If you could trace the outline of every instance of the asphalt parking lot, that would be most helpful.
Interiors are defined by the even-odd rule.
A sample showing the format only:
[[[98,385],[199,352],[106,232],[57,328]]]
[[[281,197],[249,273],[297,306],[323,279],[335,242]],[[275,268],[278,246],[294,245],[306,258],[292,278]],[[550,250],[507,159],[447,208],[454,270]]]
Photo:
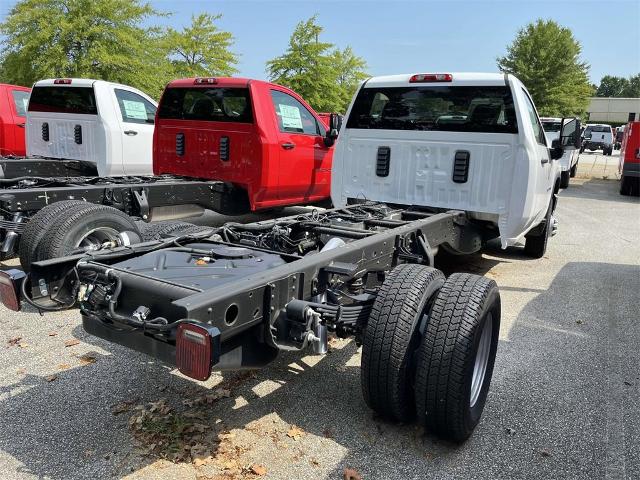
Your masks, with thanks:
[[[376,418],[363,402],[360,391],[359,350],[352,341],[333,341],[328,356],[283,355],[265,371],[216,375],[206,383],[193,382],[142,355],[86,335],[75,312],[41,315],[35,312],[19,314],[0,308],[0,479],[57,479],[117,478],[154,479],[236,479],[253,478],[296,479],[343,478],[345,467],[357,471],[364,479],[559,478],[640,478],[640,304],[640,200],[618,195],[619,182],[605,172],[593,171],[603,162],[594,154],[581,155],[579,175],[561,195],[557,213],[559,228],[544,259],[528,260],[517,247],[504,251],[492,244],[480,255],[441,265],[445,271],[464,270],[493,277],[501,288],[503,311],[500,342],[492,385],[483,418],[474,435],[462,446],[441,442],[412,425],[391,424]],[[184,460],[187,446],[192,460]]]

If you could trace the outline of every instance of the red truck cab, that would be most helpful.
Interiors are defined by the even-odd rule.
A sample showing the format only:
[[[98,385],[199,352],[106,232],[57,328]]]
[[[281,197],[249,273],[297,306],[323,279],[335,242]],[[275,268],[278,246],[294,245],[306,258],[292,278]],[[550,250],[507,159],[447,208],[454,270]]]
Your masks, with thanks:
[[[25,137],[26,112],[31,89],[26,87],[0,83],[0,156],[26,156]]]
[[[327,134],[327,127],[318,114],[298,95],[288,88],[264,81],[240,78],[187,78],[173,81],[166,86],[157,111],[153,145],[154,175],[169,174],[226,182],[245,194],[251,211],[277,207],[321,202],[329,199],[331,163],[333,154],[332,141]]]
[[[621,145],[619,165],[619,173],[621,177],[620,193],[623,195],[640,195],[640,121],[635,121],[627,124],[625,128]]]

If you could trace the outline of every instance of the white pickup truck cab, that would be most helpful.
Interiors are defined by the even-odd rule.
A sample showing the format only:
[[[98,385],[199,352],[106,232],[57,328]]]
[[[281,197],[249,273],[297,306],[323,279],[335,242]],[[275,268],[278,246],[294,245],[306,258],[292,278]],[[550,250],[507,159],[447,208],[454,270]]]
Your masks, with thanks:
[[[27,113],[26,145],[27,155],[86,161],[96,163],[99,176],[152,175],[152,146],[154,122],[157,103],[146,94],[129,86],[98,80],[72,78],[42,80],[35,83],[32,90]]]
[[[560,187],[566,189],[569,185],[570,178],[575,177],[579,158],[579,149],[566,149],[563,155],[559,160],[561,172]],[[571,120],[567,118],[548,117],[540,118],[549,145],[560,136],[560,131],[563,123]]]
[[[560,184],[560,166],[558,160],[564,149],[576,149],[579,144],[579,123],[574,119],[563,125],[561,135],[563,148],[558,142],[551,148],[530,95],[522,83],[512,75],[493,73],[449,73],[445,74],[409,74],[375,77],[363,82],[354,97],[343,122],[333,159],[331,197],[336,207],[366,199],[395,204],[422,206],[445,210],[461,210],[481,229],[485,240],[499,237],[503,248],[513,245],[526,236],[525,251],[534,258],[545,254],[548,236],[555,230],[555,221],[552,217]],[[476,243],[474,251],[482,247]]]

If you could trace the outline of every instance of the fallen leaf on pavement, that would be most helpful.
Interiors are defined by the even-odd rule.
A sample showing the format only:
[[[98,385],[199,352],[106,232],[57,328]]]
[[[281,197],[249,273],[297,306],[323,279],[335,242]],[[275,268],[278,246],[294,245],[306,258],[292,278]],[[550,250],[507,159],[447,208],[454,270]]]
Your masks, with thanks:
[[[94,353],[89,352],[79,356],[78,358],[83,365],[86,365],[95,363],[97,359],[97,357],[95,353]]]
[[[30,345],[29,344],[25,342],[22,342],[18,343],[18,345],[20,348],[26,348]]]
[[[20,368],[16,370],[16,373],[19,374],[25,374],[27,370],[24,368]]]
[[[256,475],[261,476],[265,475],[267,473],[267,469],[263,466],[258,464],[253,464],[250,468],[252,472]]]
[[[117,415],[119,414],[130,410],[132,406],[136,404],[137,400],[138,399],[134,400],[120,402],[111,406],[111,411],[113,415]]]
[[[49,332],[48,335],[49,336],[51,337],[59,335],[58,334],[58,332],[52,331],[53,332]]]
[[[54,374],[52,375],[46,376],[45,379],[47,382],[51,382],[56,380],[58,377],[58,376]]]
[[[59,364],[58,367],[61,370],[66,370],[71,368],[71,366],[72,365],[64,363],[66,364]]]
[[[287,436],[297,441],[297,440],[301,438],[305,433],[303,430],[298,427],[294,425],[293,424],[287,433]]]
[[[71,347],[80,344],[80,341],[76,339],[65,340],[64,345],[66,347]]]
[[[354,469],[349,468],[345,468],[343,472],[343,474],[344,480],[362,480],[362,478],[359,472]]]
[[[22,339],[22,337],[16,337],[9,339],[7,342],[8,346],[16,346]]]

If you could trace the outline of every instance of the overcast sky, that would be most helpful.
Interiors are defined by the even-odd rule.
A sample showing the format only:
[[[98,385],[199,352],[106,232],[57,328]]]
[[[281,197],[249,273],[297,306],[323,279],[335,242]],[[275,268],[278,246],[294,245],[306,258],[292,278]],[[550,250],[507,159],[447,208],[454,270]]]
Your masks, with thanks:
[[[153,0],[152,4],[159,10],[173,12],[173,16],[156,22],[179,27],[189,23],[191,15],[204,11],[223,14],[219,26],[235,35],[234,51],[240,55],[240,75],[255,78],[265,78],[265,61],[284,53],[291,32],[297,23],[317,13],[319,22],[325,29],[322,39],[342,47],[350,45],[356,53],[366,59],[369,73],[373,75],[425,71],[496,71],[496,57],[505,53],[506,45],[511,42],[519,28],[540,17],[553,19],[572,30],[583,46],[583,58],[591,64],[591,81],[597,83],[606,74],[626,76],[640,72],[640,0],[508,1],[466,1],[446,0],[396,1],[300,0],[280,1],[254,0]],[[15,2],[0,0],[0,15],[5,15]]]

